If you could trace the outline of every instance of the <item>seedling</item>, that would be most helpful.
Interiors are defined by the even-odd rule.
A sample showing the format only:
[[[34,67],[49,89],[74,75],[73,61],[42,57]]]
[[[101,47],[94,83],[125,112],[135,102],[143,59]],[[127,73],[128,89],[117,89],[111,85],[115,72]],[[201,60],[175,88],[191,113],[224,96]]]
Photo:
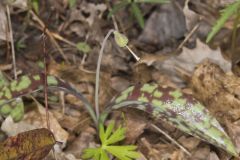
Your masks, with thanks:
[[[114,122],[111,122],[107,127],[105,131],[103,124],[100,124],[99,135],[101,142],[101,146],[97,148],[89,148],[84,150],[84,153],[82,157],[84,159],[103,160],[110,160],[108,154],[109,153],[121,160],[128,160],[135,159],[141,156],[140,155],[140,154],[135,151],[137,147],[133,145],[112,145],[114,144],[121,141],[125,138],[125,131],[126,129],[120,126],[119,126],[117,130],[113,131],[114,127]]]

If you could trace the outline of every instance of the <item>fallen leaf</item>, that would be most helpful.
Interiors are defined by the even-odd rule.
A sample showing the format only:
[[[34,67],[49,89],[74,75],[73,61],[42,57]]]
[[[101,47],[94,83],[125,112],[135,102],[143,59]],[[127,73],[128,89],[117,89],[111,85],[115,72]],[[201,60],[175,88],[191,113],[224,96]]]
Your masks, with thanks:
[[[195,26],[198,21],[200,16],[195,12],[189,9],[188,2],[189,4],[189,0],[186,0],[184,5],[183,12],[185,16],[186,21],[186,25],[189,32],[194,26]]]
[[[240,108],[239,110],[240,100],[239,92],[240,84],[240,78],[232,74],[225,74],[223,70],[216,64],[212,63],[208,59],[197,66],[191,78],[191,82],[192,88],[194,92],[194,96],[202,102],[211,112],[214,115],[218,118],[223,120],[225,116],[231,119],[236,120],[240,118]]]
[[[192,150],[196,148],[199,144],[201,141],[198,139],[194,137],[189,137],[183,136],[179,138],[178,141],[179,142],[184,146],[182,147],[184,147],[191,151]]]
[[[67,146],[66,152],[69,153],[73,154],[77,158],[81,158],[82,153],[84,149],[91,147],[91,148],[96,147],[97,147],[97,143],[96,145],[94,141],[95,134],[96,136],[96,131],[95,129],[91,127],[86,127],[84,131],[82,131],[80,135],[74,139],[72,143],[68,143],[68,148]]]
[[[178,73],[176,69],[179,68],[190,74],[193,73],[194,70],[196,66],[205,60],[208,59],[212,62],[216,63],[217,64],[226,72],[231,71],[231,63],[223,58],[223,57],[219,48],[215,50],[213,50],[210,48],[205,44],[199,40],[197,40],[197,43],[196,48],[192,49],[187,49],[189,48],[184,47],[180,55],[178,56],[172,57],[162,62],[156,62],[152,65],[158,69],[158,70],[166,72],[167,74],[172,76],[172,80],[176,82],[182,82],[182,80]]]
[[[228,121],[226,121],[226,125],[230,135],[231,135],[232,138],[235,144],[238,151],[239,153],[240,151],[240,121],[235,121],[237,122],[232,123]]]
[[[12,136],[18,134],[18,133],[34,129],[39,128],[46,128],[46,113],[45,108],[38,104],[37,108],[39,109],[26,113],[23,120],[17,123],[14,123],[11,117],[7,117],[3,123],[2,124],[1,128],[5,133],[6,131],[7,135]],[[56,119],[50,111],[47,112],[49,112],[50,128],[54,135],[54,136],[58,142],[62,142],[63,143],[61,147],[63,148],[66,144],[68,137],[68,132],[67,132],[61,127]]]
[[[206,147],[203,147],[199,148],[193,153],[191,158],[194,160],[206,160],[207,156],[208,157],[210,153],[210,149],[207,145]]]
[[[30,160],[34,159],[35,160],[40,160],[44,158],[49,152],[52,148],[53,146],[56,142],[52,133],[52,132],[44,128],[32,130],[29,131],[20,133],[14,137],[10,137],[6,140],[4,142],[0,143],[0,159],[3,160],[20,160],[18,159]]]
[[[210,152],[209,156],[208,156],[207,160],[219,160],[219,158],[215,152]]]
[[[111,88],[112,88],[118,92],[120,92],[127,88],[130,84],[130,82],[126,79],[122,77],[118,76],[114,76],[116,77],[112,77],[110,81],[111,83],[110,82]]]
[[[146,22],[145,28],[144,29],[142,33],[139,37],[138,40],[145,45],[142,48],[144,49],[147,43],[148,44],[157,47],[158,49],[164,46],[176,44],[175,42],[183,37],[186,31],[186,26],[184,16],[182,12],[178,7],[175,7],[178,5],[173,4],[176,2],[172,2],[172,3],[165,4],[160,6],[156,11],[152,13]],[[177,2],[179,6],[179,4],[177,1],[176,4]]]
[[[126,127],[126,143],[131,144],[133,144],[137,139],[144,131],[144,130],[147,126],[147,124],[146,119],[142,117],[142,115],[137,112],[132,111],[130,111],[125,114],[126,119],[126,123],[125,121]]]

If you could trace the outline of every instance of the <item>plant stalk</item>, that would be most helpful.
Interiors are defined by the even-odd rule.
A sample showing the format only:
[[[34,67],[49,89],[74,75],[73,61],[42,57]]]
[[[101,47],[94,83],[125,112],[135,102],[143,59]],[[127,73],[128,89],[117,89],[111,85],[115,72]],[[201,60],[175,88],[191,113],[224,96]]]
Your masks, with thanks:
[[[112,28],[111,31],[110,29],[104,39],[102,44],[101,47],[99,54],[97,65],[96,74],[95,89],[95,111],[97,119],[98,121],[99,119],[99,114],[100,116],[99,109],[99,87],[100,79],[99,81],[100,73],[100,68],[103,54],[104,48],[106,44],[107,40],[109,37],[114,31]]]

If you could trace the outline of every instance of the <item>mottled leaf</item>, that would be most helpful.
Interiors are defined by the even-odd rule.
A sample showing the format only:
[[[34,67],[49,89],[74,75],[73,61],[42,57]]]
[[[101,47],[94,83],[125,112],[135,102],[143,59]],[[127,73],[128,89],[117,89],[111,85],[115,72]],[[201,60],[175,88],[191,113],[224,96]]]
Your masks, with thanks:
[[[44,75],[40,74],[36,74],[36,75],[23,76],[21,77],[17,80],[12,81],[11,83],[0,88],[0,111],[4,109],[5,112],[9,112],[9,103],[14,103],[15,100],[20,97],[29,94],[43,89],[44,87]],[[82,94],[69,84],[53,76],[47,76],[47,80],[48,88],[51,89],[55,89],[62,90],[68,93],[72,94],[81,100],[82,100],[86,108],[90,115],[93,119],[96,124],[97,122],[94,111],[93,110],[90,103],[87,100]],[[14,114],[18,113],[20,111],[18,110],[13,112],[15,113]]]
[[[55,143],[55,140],[53,135],[52,132],[47,129],[43,128],[42,129],[38,129],[25,132],[23,132],[13,137],[9,137],[8,139],[1,143],[0,144],[0,159],[3,160],[20,160],[18,159],[30,160],[34,159],[35,160],[40,160],[44,158],[49,152],[52,148]]]
[[[24,114],[24,106],[23,102],[21,98],[19,98],[15,100],[8,104],[6,104],[1,107],[0,108],[0,115],[4,117],[7,117],[8,115],[12,115],[11,116],[15,122],[17,122],[21,120],[23,118]],[[7,85],[9,84],[9,83],[5,76],[4,76],[2,72],[0,72],[0,88],[2,88]],[[1,95],[2,94],[4,93],[0,93],[0,97]]]
[[[140,110],[142,110],[150,114],[157,119],[161,118],[161,119],[165,120],[177,128],[188,134],[195,136],[199,138],[223,149],[229,153],[234,156],[239,156],[234,145],[231,140],[214,117],[210,115],[209,111],[191,95],[184,93],[180,90],[165,86],[160,86],[156,84],[144,84],[130,87],[124,91],[115,99],[111,105],[110,109],[117,109],[128,106],[134,107]]]

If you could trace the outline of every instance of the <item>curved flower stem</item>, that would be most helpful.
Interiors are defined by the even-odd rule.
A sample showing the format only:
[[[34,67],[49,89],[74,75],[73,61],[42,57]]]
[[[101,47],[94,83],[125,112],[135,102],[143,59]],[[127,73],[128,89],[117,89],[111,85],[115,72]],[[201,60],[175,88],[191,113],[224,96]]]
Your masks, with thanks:
[[[112,28],[111,31],[110,29],[104,39],[102,44],[101,47],[99,54],[97,65],[96,74],[95,89],[95,109],[97,120],[99,120],[99,113],[100,115],[99,110],[99,83],[100,79],[99,81],[100,71],[101,61],[102,59],[104,47],[105,47],[107,40],[109,37],[114,31]]]

